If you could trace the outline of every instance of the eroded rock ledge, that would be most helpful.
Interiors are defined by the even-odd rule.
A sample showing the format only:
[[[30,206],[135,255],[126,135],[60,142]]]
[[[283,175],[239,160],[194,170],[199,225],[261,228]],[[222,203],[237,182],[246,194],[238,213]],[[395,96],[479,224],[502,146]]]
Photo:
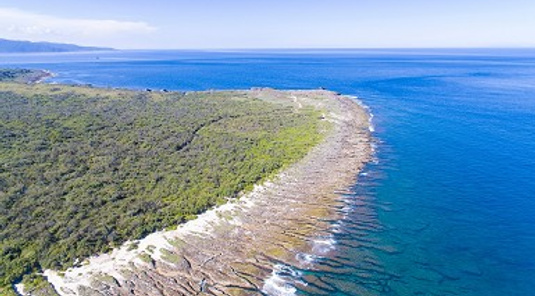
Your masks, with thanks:
[[[278,91],[267,89],[248,90],[248,95],[283,104],[292,104],[297,112],[308,105],[326,111],[321,119],[331,122],[325,141],[313,149],[305,158],[284,171],[272,181],[257,187],[238,201],[234,201],[210,211],[172,231],[156,233],[138,242],[126,244],[112,253],[92,258],[87,262],[62,274],[50,270],[44,273],[60,295],[262,295],[264,281],[271,273],[275,264],[285,262],[299,266],[298,253],[310,251],[313,246],[311,240],[329,228],[328,220],[336,219],[339,191],[353,184],[358,173],[369,159],[371,152],[369,126],[369,116],[364,108],[352,99],[326,91]]]

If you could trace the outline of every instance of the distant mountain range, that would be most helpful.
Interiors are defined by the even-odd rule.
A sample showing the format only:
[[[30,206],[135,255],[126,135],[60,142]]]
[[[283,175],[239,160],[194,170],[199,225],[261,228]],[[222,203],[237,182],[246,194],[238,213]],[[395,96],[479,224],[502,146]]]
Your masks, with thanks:
[[[77,46],[79,45],[45,42],[41,42],[19,41],[3,39],[0,38],[0,53],[19,53],[42,52],[64,52],[87,51],[93,51],[114,50],[111,48],[93,47]]]

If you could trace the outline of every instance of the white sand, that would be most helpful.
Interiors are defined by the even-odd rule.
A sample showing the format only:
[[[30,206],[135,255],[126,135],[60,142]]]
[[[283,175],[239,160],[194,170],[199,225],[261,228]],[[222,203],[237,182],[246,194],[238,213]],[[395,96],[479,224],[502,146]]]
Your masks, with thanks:
[[[21,283],[19,283],[14,285],[15,291],[20,295],[26,295],[25,291],[24,290],[24,285]]]
[[[205,212],[194,219],[178,226],[176,230],[155,232],[140,240],[134,241],[139,244],[136,249],[128,250],[130,245],[134,242],[130,241],[124,243],[121,247],[114,249],[110,254],[103,254],[91,257],[80,266],[67,269],[62,276],[60,272],[48,269],[44,271],[44,275],[61,296],[66,296],[77,295],[78,286],[90,286],[92,276],[111,276],[117,279],[123,279],[122,271],[128,269],[130,264],[137,266],[141,266],[147,264],[138,256],[144,253],[150,255],[153,260],[161,260],[161,249],[166,249],[171,250],[173,246],[168,242],[178,238],[183,238],[186,234],[205,235],[210,233],[216,226],[222,222],[237,224],[241,223],[232,212],[238,210],[245,211],[254,205],[254,198],[272,184],[268,181],[263,185],[255,185],[254,189],[249,193],[245,195],[238,200],[234,200]],[[23,288],[21,284],[17,289],[21,292]],[[152,254],[148,249],[154,248]]]

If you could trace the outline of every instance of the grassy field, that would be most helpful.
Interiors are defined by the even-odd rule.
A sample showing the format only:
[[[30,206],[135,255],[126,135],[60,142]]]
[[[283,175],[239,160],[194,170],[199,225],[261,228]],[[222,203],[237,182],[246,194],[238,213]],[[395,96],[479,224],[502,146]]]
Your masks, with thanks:
[[[0,222],[0,288],[0,294],[7,294],[11,284],[26,275],[25,282],[43,284],[32,274],[46,268],[60,269],[72,266],[77,261],[99,252],[107,252],[129,239],[138,239],[152,232],[171,227],[194,217],[202,211],[236,196],[256,183],[272,176],[282,168],[301,158],[315,145],[321,141],[319,111],[305,108],[297,112],[289,105],[272,103],[253,98],[249,92],[202,92],[182,93],[140,92],[55,85],[28,85],[2,82],[0,86]]]

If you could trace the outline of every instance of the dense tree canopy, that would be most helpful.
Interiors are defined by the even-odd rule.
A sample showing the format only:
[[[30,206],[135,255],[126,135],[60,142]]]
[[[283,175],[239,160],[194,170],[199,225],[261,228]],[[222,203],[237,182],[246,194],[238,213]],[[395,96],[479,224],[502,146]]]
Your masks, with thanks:
[[[61,269],[72,265],[76,259],[107,251],[129,239],[138,239],[154,231],[174,226],[217,204],[234,197],[261,180],[270,177],[281,168],[303,157],[311,147],[321,140],[317,111],[304,108],[299,112],[290,107],[253,98],[246,92],[222,92],[158,93],[92,89],[85,87],[55,86],[31,86],[4,83],[0,90],[0,227],[0,286],[6,287],[26,274],[46,268]]]

